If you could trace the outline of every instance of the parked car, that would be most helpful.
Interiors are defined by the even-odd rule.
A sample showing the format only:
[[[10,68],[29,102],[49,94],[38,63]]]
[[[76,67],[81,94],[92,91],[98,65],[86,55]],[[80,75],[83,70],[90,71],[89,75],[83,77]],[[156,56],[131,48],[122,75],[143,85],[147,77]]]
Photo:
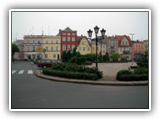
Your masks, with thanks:
[[[54,60],[44,59],[43,59],[37,62],[37,64],[38,67],[50,67],[54,64],[59,64],[59,62]]]

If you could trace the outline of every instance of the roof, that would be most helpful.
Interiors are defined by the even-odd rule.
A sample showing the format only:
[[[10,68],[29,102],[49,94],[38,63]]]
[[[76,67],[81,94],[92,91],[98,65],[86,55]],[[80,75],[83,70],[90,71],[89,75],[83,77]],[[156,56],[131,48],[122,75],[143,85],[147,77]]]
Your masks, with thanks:
[[[121,42],[124,37],[126,37],[129,41],[129,42],[132,47],[132,43],[130,37],[125,35],[116,35],[115,37],[119,38],[118,39],[118,46],[121,46]]]
[[[68,27],[65,29],[63,30],[67,31],[73,31]]]

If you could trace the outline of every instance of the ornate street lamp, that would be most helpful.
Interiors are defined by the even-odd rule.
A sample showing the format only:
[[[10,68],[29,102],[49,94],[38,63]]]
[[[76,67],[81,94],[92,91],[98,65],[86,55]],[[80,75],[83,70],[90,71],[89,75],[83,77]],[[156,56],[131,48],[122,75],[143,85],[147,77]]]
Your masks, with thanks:
[[[94,29],[96,37],[96,66],[98,69],[97,58],[97,50],[98,40],[97,35],[99,31],[99,27],[97,26],[95,26]],[[90,28],[88,32],[87,30],[88,34],[88,35],[91,39],[92,33],[93,32]],[[104,38],[106,30],[102,29],[101,32],[103,38]]]

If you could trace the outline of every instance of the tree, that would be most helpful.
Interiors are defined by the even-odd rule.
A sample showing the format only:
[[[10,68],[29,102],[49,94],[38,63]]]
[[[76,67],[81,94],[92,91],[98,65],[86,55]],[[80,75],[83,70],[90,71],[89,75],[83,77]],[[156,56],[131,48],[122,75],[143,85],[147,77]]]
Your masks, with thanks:
[[[62,57],[62,61],[65,62],[67,61],[67,55],[66,51],[63,51]]]
[[[13,57],[15,52],[19,52],[19,49],[17,45],[13,43],[12,44],[12,57]]]
[[[110,59],[107,51],[106,53],[106,60],[109,61]]]
[[[74,46],[73,50],[72,57],[77,55],[75,54],[77,53],[76,50],[77,50]]]
[[[67,53],[67,61],[69,61],[71,59],[72,55],[70,49]]]
[[[148,67],[148,52],[145,52],[143,56],[139,59],[136,61],[138,66],[143,67]]]
[[[101,63],[103,60],[102,55],[100,51],[100,56],[99,54],[98,59]]]
[[[119,61],[117,60],[121,57],[119,53],[112,53],[110,57],[114,60],[112,61]]]

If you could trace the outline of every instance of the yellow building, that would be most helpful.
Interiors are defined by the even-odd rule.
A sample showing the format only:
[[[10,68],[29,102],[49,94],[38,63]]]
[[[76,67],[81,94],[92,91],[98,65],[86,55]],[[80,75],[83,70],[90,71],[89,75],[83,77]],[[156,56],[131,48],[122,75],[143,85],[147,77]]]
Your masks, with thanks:
[[[42,47],[46,49],[45,56],[43,52],[43,59],[59,60],[61,59],[61,40],[60,36],[50,36],[52,35],[47,36],[49,35],[45,36],[47,35],[43,36],[42,45]]]
[[[85,55],[86,54],[90,54],[91,52],[91,45],[89,43],[88,39],[84,37],[78,39],[78,43],[77,50],[81,53],[79,54]]]
[[[106,44],[102,42],[98,42],[97,49],[97,54],[99,55],[101,51],[102,56],[103,55],[107,54],[106,53]],[[91,53],[96,54],[96,42],[92,42],[91,45],[92,45],[92,49]]]

